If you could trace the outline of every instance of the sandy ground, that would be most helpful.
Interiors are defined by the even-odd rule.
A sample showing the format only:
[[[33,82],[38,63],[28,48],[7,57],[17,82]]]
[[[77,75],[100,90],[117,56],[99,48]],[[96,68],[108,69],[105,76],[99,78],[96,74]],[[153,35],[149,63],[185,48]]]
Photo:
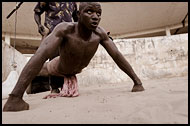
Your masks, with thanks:
[[[43,99],[41,98],[50,92],[45,92],[31,95],[24,97],[24,100],[30,104],[30,110],[18,112],[2,112],[2,123],[5,124],[60,124],[64,123],[81,124],[101,124],[99,123],[108,124],[134,124],[175,124],[188,123],[188,77],[178,77],[174,78],[168,78],[153,80],[143,81],[146,90],[143,92],[134,93],[130,92],[133,85],[133,82],[125,82],[117,84],[98,84],[93,86],[85,87],[80,86],[79,90],[80,94],[80,97],[70,98],[63,97],[48,99]],[[6,100],[2,100],[2,108],[5,103]]]

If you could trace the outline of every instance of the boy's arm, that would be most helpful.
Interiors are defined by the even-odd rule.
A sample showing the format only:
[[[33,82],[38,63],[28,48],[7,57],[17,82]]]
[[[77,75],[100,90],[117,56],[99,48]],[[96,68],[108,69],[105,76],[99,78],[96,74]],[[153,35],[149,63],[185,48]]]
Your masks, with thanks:
[[[51,34],[46,37],[41,43],[41,44],[34,55],[31,58],[25,66],[22,71],[20,75],[16,85],[14,89],[11,94],[20,94],[21,97],[29,84],[40,71],[43,66],[43,65],[47,59],[53,55],[54,53],[59,47],[62,41],[63,32],[60,29],[60,27],[56,27]]]
[[[142,84],[140,80],[137,76],[133,70],[131,66],[128,62],[120,52],[116,46],[111,39],[109,39],[108,35],[106,33],[103,29],[101,29],[101,33],[102,41],[100,42],[103,47],[105,48],[108,53],[112,58],[114,61],[122,71],[123,71],[133,80],[135,84]]]

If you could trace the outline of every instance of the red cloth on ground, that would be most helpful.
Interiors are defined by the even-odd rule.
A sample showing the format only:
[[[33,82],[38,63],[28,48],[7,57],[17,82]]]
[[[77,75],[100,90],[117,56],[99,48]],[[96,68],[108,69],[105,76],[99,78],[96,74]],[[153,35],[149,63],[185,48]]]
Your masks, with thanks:
[[[72,75],[74,76],[64,77],[64,83],[61,91],[59,92],[61,93],[52,93],[44,97],[43,99],[51,98],[62,97],[74,97],[79,96],[78,86],[78,82],[77,81],[76,75]]]

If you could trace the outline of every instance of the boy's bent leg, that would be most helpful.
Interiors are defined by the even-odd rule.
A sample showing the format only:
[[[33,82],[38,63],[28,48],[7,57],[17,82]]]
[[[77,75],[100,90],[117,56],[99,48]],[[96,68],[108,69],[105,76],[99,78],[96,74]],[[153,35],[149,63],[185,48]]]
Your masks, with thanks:
[[[47,66],[48,62],[45,62],[43,66],[38,75],[39,76],[48,76],[49,74]]]
[[[21,97],[16,96],[12,94],[9,94],[9,97],[5,105],[4,106],[3,111],[16,111],[29,110],[29,104],[24,101]]]
[[[64,83],[64,77],[58,76],[50,76],[50,83],[51,89],[51,93],[60,93],[59,88],[62,88]]]
[[[51,89],[51,93],[59,93],[60,92],[58,88],[59,88],[57,84],[57,80],[56,76],[49,76],[50,81],[49,82]]]
[[[60,91],[59,88],[59,87],[63,87],[64,81],[64,77],[56,76],[49,76],[50,85],[51,89],[51,93],[44,97],[42,98],[44,99],[51,98],[55,98],[55,97],[59,96]]]

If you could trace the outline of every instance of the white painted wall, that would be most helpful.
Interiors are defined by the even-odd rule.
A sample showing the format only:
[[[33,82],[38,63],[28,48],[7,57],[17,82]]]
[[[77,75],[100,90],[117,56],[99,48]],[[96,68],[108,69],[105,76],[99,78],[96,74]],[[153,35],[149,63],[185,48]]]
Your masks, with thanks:
[[[150,38],[130,39],[122,39],[114,40],[114,42],[118,48],[128,61],[134,69],[136,73],[142,80],[155,79],[169,77],[184,76],[188,74],[188,34],[181,34],[181,35],[157,37]],[[119,83],[125,81],[130,81],[131,79],[122,71],[119,68],[114,62],[102,46],[99,46],[98,50],[88,67],[84,69],[82,73],[78,75],[79,84],[86,85],[102,83]]]
[[[11,71],[13,70],[13,67],[11,66],[13,61],[13,57],[15,54],[15,57],[14,58],[17,65],[16,72],[17,70],[18,74],[20,74],[22,69],[23,69],[23,68],[27,61],[27,58],[22,54],[16,50],[11,46],[6,43],[4,42],[6,41],[2,41],[2,81],[6,80],[6,79],[10,72]]]

